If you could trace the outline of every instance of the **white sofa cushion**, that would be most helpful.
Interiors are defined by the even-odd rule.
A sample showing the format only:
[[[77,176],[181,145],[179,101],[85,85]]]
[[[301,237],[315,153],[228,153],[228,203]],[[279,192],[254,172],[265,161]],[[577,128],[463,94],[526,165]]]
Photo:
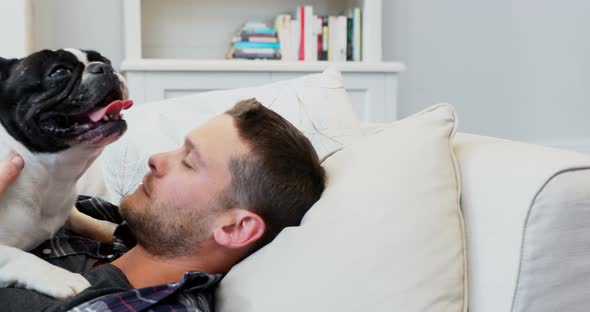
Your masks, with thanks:
[[[590,309],[590,194],[590,159],[587,167],[562,171],[551,177],[535,197],[529,211],[524,231],[522,252],[512,311],[519,312],[544,312],[557,311],[582,312]]]
[[[107,147],[96,163],[81,180],[79,184],[79,193],[97,195],[116,203],[125,195],[136,188],[147,169],[147,160],[151,154],[172,149],[182,144],[185,133],[212,117],[223,112],[240,100],[256,97],[262,104],[271,108],[292,123],[310,139],[320,157],[327,155],[362,135],[359,122],[354,113],[351,101],[344,88],[342,77],[338,71],[333,68],[329,68],[321,74],[314,74],[291,80],[282,81],[256,87],[216,91],[176,98],[137,106],[125,112],[125,118],[129,125],[127,133],[118,141]],[[103,172],[108,191],[101,194],[95,191],[101,188],[89,182],[100,180],[100,172]]]
[[[465,134],[460,134],[456,136],[454,148],[461,168],[463,183],[462,207],[465,217],[467,244],[469,256],[470,299],[469,310],[474,312],[521,311],[586,311],[590,305],[589,288],[590,270],[588,238],[590,234],[590,208],[588,200],[590,185],[590,157],[561,150],[495,138]]]
[[[304,217],[301,226],[284,229],[274,241],[233,268],[221,282],[216,297],[216,309],[221,312],[240,311],[272,312],[277,311],[448,311],[453,312],[466,311],[467,304],[466,267],[462,216],[459,205],[460,185],[458,170],[451,146],[454,133],[455,112],[451,106],[440,105],[398,122],[339,151],[324,162],[328,177],[327,187],[321,198]]]

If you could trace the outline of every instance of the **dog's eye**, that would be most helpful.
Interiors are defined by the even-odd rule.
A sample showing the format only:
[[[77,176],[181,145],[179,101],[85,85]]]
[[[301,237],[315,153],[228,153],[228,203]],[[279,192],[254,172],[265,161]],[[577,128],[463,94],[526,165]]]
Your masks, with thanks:
[[[65,67],[56,67],[49,75],[49,77],[53,78],[56,77],[65,76],[71,74],[71,70]]]

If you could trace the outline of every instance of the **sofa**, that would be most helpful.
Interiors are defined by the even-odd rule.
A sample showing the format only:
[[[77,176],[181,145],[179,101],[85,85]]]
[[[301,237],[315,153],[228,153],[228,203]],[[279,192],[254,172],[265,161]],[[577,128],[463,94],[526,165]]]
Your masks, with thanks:
[[[234,267],[221,282],[216,292],[216,311],[461,311],[479,312],[522,311],[590,311],[590,156],[531,144],[457,132],[457,115],[451,104],[439,104],[390,124],[369,124],[358,122],[340,75],[334,67],[322,73],[257,87],[209,92],[139,105],[124,113],[130,128],[122,139],[108,147],[79,182],[79,192],[103,197],[114,202],[135,189],[147,169],[147,158],[153,153],[174,148],[181,143],[186,132],[209,118],[226,110],[239,100],[254,97],[289,120],[309,138],[321,158],[328,174],[328,183],[322,198],[307,212],[300,226],[283,230],[275,240]]]

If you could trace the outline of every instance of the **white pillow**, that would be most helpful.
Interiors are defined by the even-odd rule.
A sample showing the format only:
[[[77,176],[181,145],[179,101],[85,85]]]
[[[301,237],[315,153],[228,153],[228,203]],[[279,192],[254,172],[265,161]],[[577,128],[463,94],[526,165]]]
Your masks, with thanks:
[[[351,100],[345,90],[341,74],[335,68],[329,68],[322,73],[256,87],[209,92],[135,106],[124,114],[129,126],[127,133],[119,140],[106,148],[97,165],[102,166],[109,193],[99,194],[116,203],[125,195],[134,190],[147,170],[147,161],[150,155],[172,149],[182,144],[183,139],[187,132],[212,117],[225,111],[241,100],[255,97],[263,104],[269,107],[291,122],[308,137],[321,158],[362,136],[359,122],[354,113]],[[82,194],[89,185],[80,185]],[[88,178],[81,181],[97,180]]]
[[[459,204],[460,196],[460,177],[451,144],[455,131],[455,111],[450,105],[438,105],[420,113],[392,124],[381,131],[344,148],[323,162],[328,175],[327,188],[320,199],[306,214],[300,226],[284,229],[275,240],[233,268],[221,282],[216,295],[216,309],[221,312],[329,311],[402,311],[406,312],[433,311],[459,312],[467,310],[466,262],[464,228]]]

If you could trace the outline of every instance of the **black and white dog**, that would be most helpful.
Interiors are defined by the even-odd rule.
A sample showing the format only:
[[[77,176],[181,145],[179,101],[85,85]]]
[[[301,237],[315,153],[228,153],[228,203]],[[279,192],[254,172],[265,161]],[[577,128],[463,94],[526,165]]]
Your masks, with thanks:
[[[119,138],[128,129],[119,112],[131,106],[125,81],[122,76],[114,71],[109,61],[97,52],[67,49],[57,51],[43,50],[22,59],[0,59],[0,159],[4,159],[15,150],[25,159],[25,167],[18,179],[0,198],[0,287],[15,286],[33,289],[56,298],[63,298],[76,294],[90,285],[81,275],[72,273],[52,265],[26,252],[52,236],[65,222],[76,199],[76,182],[102,151],[105,146]]]

